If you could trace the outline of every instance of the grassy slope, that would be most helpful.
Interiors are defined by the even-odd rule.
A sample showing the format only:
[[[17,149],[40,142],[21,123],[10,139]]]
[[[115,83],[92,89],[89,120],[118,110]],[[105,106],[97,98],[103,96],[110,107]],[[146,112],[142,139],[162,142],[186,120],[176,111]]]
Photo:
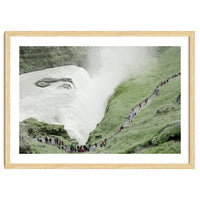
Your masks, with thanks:
[[[63,141],[65,146],[69,147],[72,143],[76,145],[79,143],[74,139],[71,139],[68,135],[68,134],[66,130],[64,130],[64,126],[62,125],[49,124],[44,122],[40,122],[34,118],[30,118],[20,122],[20,136],[24,138],[20,142],[20,149],[22,145],[23,147],[24,153],[30,153],[29,149],[31,149],[33,153],[34,152],[39,154],[52,153],[64,153],[64,151],[54,146],[49,145],[44,143],[44,140],[45,136],[48,136],[48,138],[52,138],[52,142],[54,138],[59,138],[59,141]],[[37,142],[36,138],[42,139],[43,143]],[[24,145],[24,141],[26,145],[25,147]],[[29,131],[31,128],[31,134],[30,131]]]
[[[73,64],[75,64],[79,66],[84,66],[86,61],[87,55],[88,47],[20,47],[20,74],[27,73],[27,72],[36,71],[48,68],[56,67],[61,66]]]
[[[180,92],[180,77],[177,77],[160,89],[159,96],[155,99],[153,101],[151,105],[139,113],[139,114],[132,124],[119,135],[108,142],[107,146],[96,151],[98,153],[151,153],[155,152],[158,153],[180,153],[180,141],[175,141],[171,147],[174,150],[167,148],[167,143],[154,146],[150,146],[147,148],[140,148],[136,151],[137,147],[147,143],[154,138],[157,134],[161,134],[160,130],[177,120],[180,120],[180,104],[176,103],[176,99]],[[132,108],[138,105],[139,102],[151,95],[154,89],[160,82],[180,71],[180,47],[167,47],[165,48],[160,48],[156,56],[152,61],[149,67],[153,69],[150,73],[146,74],[130,79],[119,86],[110,100],[104,117],[99,126],[91,133],[87,144],[92,143],[99,142],[103,139],[96,139],[94,135],[101,135],[105,138],[107,138],[114,134],[124,122],[126,116],[128,116]],[[163,107],[169,108],[169,112],[162,114],[156,114],[157,110]]]
[[[63,154],[66,152],[62,150],[55,146],[51,146],[47,144],[38,142],[36,141],[30,141],[29,143],[31,147],[37,155],[38,154]]]

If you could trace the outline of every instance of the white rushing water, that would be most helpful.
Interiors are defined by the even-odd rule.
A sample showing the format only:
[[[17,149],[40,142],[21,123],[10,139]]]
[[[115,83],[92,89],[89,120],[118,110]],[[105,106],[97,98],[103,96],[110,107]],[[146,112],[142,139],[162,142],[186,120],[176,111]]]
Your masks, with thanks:
[[[27,74],[20,75],[20,121],[32,117],[45,122],[55,124],[63,124],[68,132],[71,138],[76,138],[80,144],[84,144],[87,140],[90,132],[93,130],[103,117],[109,96],[113,93],[114,89],[113,87],[107,87],[109,81],[111,77],[102,77],[101,75],[91,78],[85,69],[75,66],[64,66],[62,67],[52,68],[40,71],[27,73]],[[75,87],[71,83],[72,89],[68,89],[61,87],[65,82],[60,81],[55,83],[51,83],[49,86],[42,88],[35,85],[34,83],[44,78],[71,78],[74,83]]]
[[[31,117],[48,123],[57,124],[62,124],[68,132],[69,136],[76,139],[80,144],[84,144],[87,140],[90,132],[94,130],[103,117],[108,101],[114,90],[121,82],[129,77],[131,73],[136,72],[136,66],[133,61],[138,57],[138,53],[133,55],[133,52],[127,52],[123,56],[124,49],[120,49],[113,54],[113,48],[102,48],[102,55],[103,62],[100,68],[96,68],[95,73],[88,73],[88,71],[83,68],[75,66],[67,66],[52,68],[20,75],[20,121],[24,120]],[[72,89],[68,89],[61,87],[65,82],[60,81],[58,82],[52,83],[48,86],[43,88],[36,86],[34,83],[44,78],[71,78],[74,83],[75,87],[71,83]],[[142,49],[142,57],[144,55],[144,51]]]

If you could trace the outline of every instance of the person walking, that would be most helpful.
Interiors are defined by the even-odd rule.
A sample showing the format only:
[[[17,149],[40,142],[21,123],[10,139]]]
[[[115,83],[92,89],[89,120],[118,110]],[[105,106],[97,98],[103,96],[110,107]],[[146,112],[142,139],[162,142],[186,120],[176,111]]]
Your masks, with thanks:
[[[48,143],[48,139],[46,135],[45,140],[46,145]]]
[[[129,121],[131,124],[132,121],[132,117],[130,113],[129,115]]]
[[[118,131],[118,132],[122,132],[120,131],[124,128],[123,127],[122,125]]]
[[[105,137],[104,141],[105,147],[106,145],[107,139]]]
[[[140,109],[141,107],[141,103],[139,103]]]

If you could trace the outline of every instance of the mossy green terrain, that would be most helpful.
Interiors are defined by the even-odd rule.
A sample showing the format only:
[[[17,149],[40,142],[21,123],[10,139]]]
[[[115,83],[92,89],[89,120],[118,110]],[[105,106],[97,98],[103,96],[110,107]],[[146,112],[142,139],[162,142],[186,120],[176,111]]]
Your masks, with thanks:
[[[147,108],[141,111],[130,126],[126,128],[115,137],[108,141],[106,146],[98,149],[98,150],[91,153],[180,153],[180,143],[181,139],[180,122],[180,102],[177,102],[177,98],[180,94],[180,76],[173,79],[161,88],[158,95]],[[118,87],[116,89],[108,104],[104,118],[102,120],[96,128],[90,135],[87,144],[99,143],[102,139],[109,138],[118,131],[119,127],[124,123],[132,109],[138,105],[138,103],[149,97],[160,82],[165,80],[180,71],[180,47],[162,47],[157,49],[155,56],[149,64],[150,69],[148,73],[141,74],[140,76],[134,77],[123,83]],[[94,137],[98,135],[102,135],[102,138]]]
[[[68,134],[63,125],[61,125],[49,124],[44,122],[40,122],[36,119],[32,118],[30,118],[20,122],[20,153],[37,153],[41,154],[50,153],[65,153],[64,151],[60,149],[56,146],[49,145],[44,143],[44,139],[47,135],[47,137],[52,139],[52,142],[56,137],[59,141],[63,141],[65,147],[69,147],[72,143],[75,145],[79,144],[78,143],[75,139],[71,139]],[[42,139],[42,143],[37,141],[37,139]]]
[[[88,51],[88,47],[55,47],[51,46],[47,47],[33,47],[35,46],[30,47],[26,47],[22,46],[21,48],[20,46],[20,74],[26,73],[28,72],[41,70],[49,68],[58,67],[58,66],[73,65],[81,66],[83,67],[86,63],[87,55]]]

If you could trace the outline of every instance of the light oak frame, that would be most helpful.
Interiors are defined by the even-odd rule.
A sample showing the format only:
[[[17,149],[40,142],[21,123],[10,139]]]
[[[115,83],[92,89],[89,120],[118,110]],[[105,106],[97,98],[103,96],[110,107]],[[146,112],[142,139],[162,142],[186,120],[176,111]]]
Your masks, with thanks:
[[[5,33],[5,168],[8,169],[194,169],[195,167],[195,32],[193,31],[9,31]],[[61,163],[57,164],[52,163],[44,164],[40,163],[34,164],[15,164],[10,162],[10,45],[10,41],[11,37],[65,37],[67,36],[74,37],[78,37],[82,36],[87,37],[120,37],[124,36],[129,37],[188,37],[189,39],[189,104],[189,163],[187,164],[148,164],[144,163],[132,164],[128,163],[124,164],[121,163],[117,164],[111,164],[107,163],[101,164],[92,163],[88,164],[72,164],[74,163],[66,164]]]

